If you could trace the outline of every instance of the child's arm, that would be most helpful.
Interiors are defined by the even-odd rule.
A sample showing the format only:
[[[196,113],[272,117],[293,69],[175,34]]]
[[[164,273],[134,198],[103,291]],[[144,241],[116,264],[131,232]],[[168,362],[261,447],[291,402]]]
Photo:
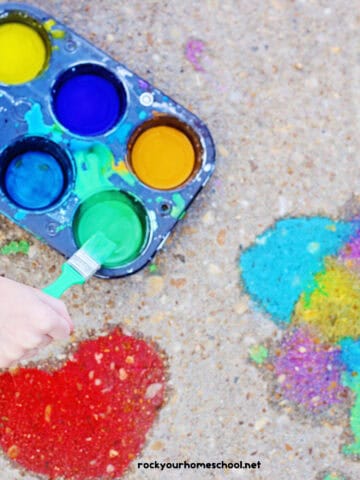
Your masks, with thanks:
[[[39,290],[24,285],[5,278],[0,277],[0,368],[8,367],[20,360],[31,356],[54,339],[66,338],[73,329],[73,324],[64,303],[45,294]]]

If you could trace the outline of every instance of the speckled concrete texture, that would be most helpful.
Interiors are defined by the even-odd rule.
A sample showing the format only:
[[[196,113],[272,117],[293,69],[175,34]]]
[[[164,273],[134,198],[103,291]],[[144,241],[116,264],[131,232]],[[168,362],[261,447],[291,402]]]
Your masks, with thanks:
[[[120,324],[130,331],[153,338],[168,355],[170,386],[168,399],[138,461],[262,461],[260,471],[175,471],[137,470],[135,461],[126,476],[127,480],[184,479],[314,480],[319,472],[340,471],[353,480],[360,478],[360,464],[340,454],[343,430],[347,428],[347,417],[336,425],[300,419],[276,409],[268,401],[269,390],[261,374],[248,360],[248,349],[269,337],[278,337],[277,327],[262,315],[253,312],[239,286],[238,269],[239,245],[246,247],[278,217],[323,214],[334,216],[352,193],[360,194],[360,170],[357,162],[359,115],[359,74],[358,57],[360,9],[356,2],[335,1],[239,0],[98,1],[36,0],[33,4],[45,9],[200,116],[208,124],[217,146],[218,160],[216,173],[155,259],[157,271],[144,270],[129,278],[109,281],[93,279],[85,287],[76,287],[64,297],[76,325],[75,339],[87,338],[89,328],[99,330],[106,325]],[[62,257],[1,217],[0,241],[27,239],[31,242],[30,255],[0,256],[0,274],[39,287],[45,285],[59,273]],[[197,70],[186,57],[186,44],[191,39],[201,40],[204,45],[200,61],[202,68]],[[1,458],[0,479],[11,480],[22,478],[17,470]],[[41,359],[49,355],[61,358],[65,344],[58,343],[42,352]],[[36,478],[26,473],[26,480]]]

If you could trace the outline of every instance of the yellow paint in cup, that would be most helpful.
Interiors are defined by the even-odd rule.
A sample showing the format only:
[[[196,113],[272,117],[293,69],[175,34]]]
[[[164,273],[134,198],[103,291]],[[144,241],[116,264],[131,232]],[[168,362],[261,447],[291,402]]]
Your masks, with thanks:
[[[195,163],[195,153],[194,148],[187,135],[178,129],[167,126],[155,126],[146,130],[138,136],[132,148],[130,161],[133,171],[140,180],[147,185],[155,189],[166,190],[177,188],[187,181],[194,171]]]
[[[47,52],[44,40],[36,29],[24,23],[16,22],[0,23],[0,82],[10,85],[18,85],[32,80],[38,76],[44,69],[47,61]]]

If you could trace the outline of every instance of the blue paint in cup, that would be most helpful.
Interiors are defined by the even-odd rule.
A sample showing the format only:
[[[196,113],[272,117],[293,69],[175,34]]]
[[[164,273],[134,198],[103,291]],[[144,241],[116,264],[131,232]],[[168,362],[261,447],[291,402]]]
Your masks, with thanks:
[[[39,151],[29,151],[20,154],[14,157],[7,166],[4,177],[5,188],[8,196],[14,203],[23,208],[30,210],[40,210],[48,207],[56,203],[64,191],[65,183],[64,173],[62,168],[58,161],[51,154]]]
[[[92,136],[103,135],[114,127],[120,120],[126,110],[126,94],[123,86],[113,73],[98,65],[83,64],[69,70],[62,75],[56,83],[53,89],[53,110],[59,122],[72,133],[82,136]]]

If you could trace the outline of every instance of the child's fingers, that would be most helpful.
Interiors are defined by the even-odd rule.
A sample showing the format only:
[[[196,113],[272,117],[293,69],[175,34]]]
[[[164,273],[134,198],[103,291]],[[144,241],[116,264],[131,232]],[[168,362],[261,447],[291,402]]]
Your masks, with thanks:
[[[37,348],[41,348],[45,347],[50,344],[53,340],[53,338],[48,335],[43,335],[41,341],[38,345]]]
[[[19,361],[26,360],[31,358],[39,353],[40,349],[45,347],[50,343],[51,343],[53,339],[50,336],[46,335],[42,335],[39,339],[39,340],[36,347],[27,349],[26,352],[21,357],[14,361],[11,361],[11,363],[5,361],[5,365],[6,363],[8,364],[4,366],[10,367],[15,366]],[[0,368],[1,366],[1,357],[0,359]]]
[[[39,353],[39,348],[35,348],[28,350],[19,360],[19,361],[26,360],[30,358],[31,358]]]
[[[49,328],[47,332],[47,336],[48,335],[54,339],[63,339],[67,338],[70,334],[71,333],[69,325],[66,320],[62,317],[58,315],[59,316],[54,316],[50,319],[49,324]]]
[[[53,309],[44,303],[40,302],[39,303],[37,314],[32,323],[33,328],[38,332],[45,335],[48,335],[54,339],[62,339],[67,338],[70,334],[70,327],[67,321]]]
[[[2,363],[4,367],[9,366],[10,364],[23,356],[26,350],[20,346],[15,344],[6,342],[7,343],[3,344],[1,349],[0,356]]]
[[[1,355],[0,356],[0,368],[7,368],[11,366],[14,362],[11,361]]]
[[[22,334],[21,344],[26,350],[30,350],[36,348],[42,347],[48,345],[52,340],[52,338],[45,334],[41,334],[30,332]]]
[[[11,365],[12,361],[13,360],[9,360],[3,353],[4,352],[0,352],[0,368],[7,368]]]
[[[64,302],[58,299],[52,297],[39,290],[35,289],[34,288],[34,292],[39,299],[52,308],[68,322],[71,331],[73,331],[73,323],[66,306]]]
[[[40,344],[42,340],[44,335],[39,334],[34,332],[23,332],[21,335],[21,343],[24,348],[28,350],[31,349],[35,348]]]

